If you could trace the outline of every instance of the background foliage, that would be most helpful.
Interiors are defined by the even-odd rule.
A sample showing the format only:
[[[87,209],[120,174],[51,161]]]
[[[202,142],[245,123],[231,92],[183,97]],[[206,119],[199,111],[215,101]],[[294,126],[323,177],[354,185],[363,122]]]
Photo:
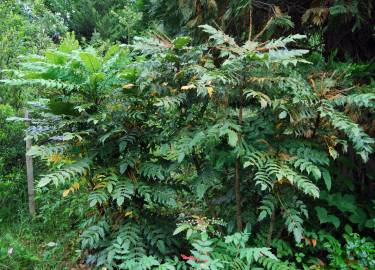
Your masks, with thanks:
[[[47,0],[46,3],[50,9],[59,14],[65,19],[66,23],[70,30],[75,32],[77,36],[89,40],[95,35],[98,35],[105,40],[109,39],[113,41],[129,42],[134,35],[142,30],[141,22],[143,5],[142,1],[128,0],[69,0],[65,1],[57,0]]]
[[[1,20],[0,151],[0,230],[0,268],[11,269],[286,269],[371,269],[375,266],[373,233],[375,228],[374,173],[374,109],[375,103],[373,54],[371,47],[374,37],[372,23],[373,5],[370,1],[145,1],[46,0],[42,1],[2,1]],[[24,135],[31,137],[35,145],[27,154],[35,157],[38,214],[31,219],[26,212],[26,193],[23,140]],[[25,131],[22,117],[24,108],[31,110],[32,126]]]

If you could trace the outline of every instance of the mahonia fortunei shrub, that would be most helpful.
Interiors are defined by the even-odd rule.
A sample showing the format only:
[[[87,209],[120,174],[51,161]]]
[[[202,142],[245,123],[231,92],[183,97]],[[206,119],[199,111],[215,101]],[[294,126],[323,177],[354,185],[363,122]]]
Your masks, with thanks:
[[[374,101],[374,93],[358,93],[354,96],[346,95],[331,85],[318,87],[316,81],[306,79],[300,70],[310,63],[304,59],[308,51],[290,47],[305,37],[299,34],[265,42],[249,41],[240,46],[233,38],[205,24],[202,29],[210,38],[202,45],[190,46],[190,37],[179,37],[173,40],[160,36],[137,39],[133,45],[113,45],[103,55],[92,48],[81,48],[73,36],[67,36],[58,49],[50,49],[43,55],[26,57],[12,79],[2,81],[8,85],[37,87],[42,90],[44,99],[31,103],[33,119],[27,134],[38,143],[28,154],[46,161],[50,169],[39,181],[39,189],[44,192],[52,188],[51,184],[64,186],[63,196],[74,196],[78,190],[84,190],[88,195],[87,219],[81,227],[81,248],[90,252],[86,262],[110,269],[247,269],[259,265],[269,269],[292,269],[288,265],[277,261],[270,249],[259,245],[269,246],[276,228],[300,242],[304,237],[303,221],[310,214],[304,201],[319,198],[320,188],[330,189],[332,182],[328,168],[331,161],[350,145],[363,160],[367,160],[374,142],[341,108],[346,105],[373,108],[373,102],[363,102],[369,98]],[[225,229],[205,230],[186,224],[172,234],[181,219],[204,216],[215,217],[223,221]],[[265,235],[259,243],[247,235],[249,228],[253,228],[252,234]],[[177,233],[187,229],[186,239]]]

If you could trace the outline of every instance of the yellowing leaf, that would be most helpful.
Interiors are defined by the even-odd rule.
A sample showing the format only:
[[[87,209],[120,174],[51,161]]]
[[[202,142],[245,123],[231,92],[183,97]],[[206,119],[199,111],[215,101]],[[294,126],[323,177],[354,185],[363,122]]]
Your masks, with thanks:
[[[278,17],[282,16],[282,12],[280,8],[280,7],[275,5],[274,8],[274,12],[277,17]]]
[[[50,157],[50,162],[56,163],[62,160],[62,156],[61,155],[57,153],[53,153]]]
[[[253,98],[259,99],[258,100],[260,103],[262,109],[263,109],[272,104],[270,97],[265,94],[264,93],[252,90],[248,90],[245,92],[246,98],[252,97]]]
[[[309,129],[303,132],[305,137],[307,138],[311,138],[314,133],[313,130]]]
[[[80,146],[81,144],[81,140],[80,139],[75,142],[74,143],[75,146]]]
[[[182,90],[187,90],[194,89],[197,87],[193,84],[189,84],[189,85],[182,86],[181,89]]]
[[[277,181],[278,184],[281,185],[286,182],[288,181],[283,177],[281,179],[280,177]]]
[[[94,190],[102,188],[103,188],[107,185],[104,183],[98,183],[100,184],[96,184],[94,188]]]
[[[77,183],[75,183],[71,186],[76,190],[78,190],[80,188],[80,184],[76,182]]]
[[[63,192],[63,197],[67,197],[71,190],[69,189],[65,189]]]
[[[101,179],[106,177],[106,175],[102,174],[98,174],[94,176],[93,179],[94,180],[96,180]]]
[[[286,153],[280,153],[279,156],[281,160],[290,160],[293,158],[290,156]]]
[[[250,76],[249,81],[256,82],[260,84],[265,82],[266,80],[270,80],[270,78],[266,77],[251,77]]]
[[[130,89],[134,87],[134,84],[130,83],[130,84],[123,85],[122,89],[123,88],[125,90]]]
[[[214,88],[210,86],[208,88],[207,86],[207,91],[209,96],[211,97],[214,91]]]
[[[132,216],[133,212],[131,211],[129,211],[124,214],[125,217]]]
[[[65,197],[69,195],[69,193],[73,192],[79,189],[80,188],[80,184],[76,182],[74,183],[73,183],[71,187],[67,189],[66,188],[63,192],[63,197]]]
[[[265,144],[269,146],[270,145],[265,139],[261,139],[257,141],[260,143],[261,143]]]

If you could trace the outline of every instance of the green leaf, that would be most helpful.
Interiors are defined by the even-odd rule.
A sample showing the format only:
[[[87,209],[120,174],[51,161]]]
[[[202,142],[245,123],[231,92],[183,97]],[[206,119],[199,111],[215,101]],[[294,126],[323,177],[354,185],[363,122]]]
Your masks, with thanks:
[[[315,207],[316,212],[321,224],[326,223],[330,223],[334,225],[337,229],[340,225],[340,221],[337,217],[333,215],[329,215],[326,209],[321,207]]]
[[[228,144],[233,147],[235,147],[236,146],[238,141],[238,137],[237,133],[231,130],[229,130],[227,134],[228,134]]]
[[[157,240],[157,246],[159,250],[162,254],[165,254],[166,252],[166,247],[164,241],[159,240],[158,242]]]
[[[210,187],[207,184],[201,183],[199,184],[198,184],[196,189],[197,195],[197,197],[200,201],[204,196],[204,195],[208,189]]]
[[[258,218],[258,221],[261,221],[268,215],[266,211],[261,211]]]
[[[51,100],[48,104],[48,106],[52,113],[56,115],[68,115],[77,116],[78,114],[76,110],[74,108],[74,104],[69,102],[64,102],[57,100]]]
[[[193,232],[193,230],[189,228],[187,231],[186,235],[186,239],[190,239],[191,236]]]
[[[92,73],[96,72],[100,70],[101,66],[100,60],[94,55],[87,52],[81,52],[80,55],[82,62],[87,69],[88,70]]]
[[[173,40],[173,44],[176,49],[182,49],[182,48],[190,43],[192,39],[190,37],[186,36],[181,36],[183,37],[178,37]]]
[[[367,216],[365,212],[362,209],[358,208],[357,210],[350,215],[349,220],[353,223],[358,224],[362,226],[366,221],[367,220]]]
[[[330,174],[328,170],[324,170],[323,172],[323,176],[324,182],[328,191],[332,190],[331,189],[331,186],[332,182]]]
[[[40,188],[45,186],[49,184],[52,180],[48,178],[44,178],[46,177],[43,178],[39,181],[37,186]]]
[[[180,233],[185,230],[187,230],[191,227],[190,226],[189,224],[183,224],[178,227],[176,229],[173,233],[173,235],[176,235]]]
[[[120,173],[120,174],[124,174],[124,173],[128,167],[128,163],[124,162],[122,162],[119,167]]]
[[[27,151],[26,155],[29,156],[35,157],[39,155],[40,155],[41,151],[40,152],[40,147],[38,146],[33,146]]]
[[[107,51],[104,57],[105,62],[106,61],[108,60],[119,51],[120,47],[120,45],[118,44],[114,44],[116,45],[112,45]]]
[[[130,180],[125,181],[127,182],[120,182],[116,184],[113,195],[112,196],[114,200],[116,200],[118,206],[122,206],[125,200],[125,198],[130,199],[134,193],[134,186],[132,182],[130,182]]]
[[[279,115],[279,117],[278,115],[279,119],[283,119],[287,117],[287,112],[286,111],[282,111]]]

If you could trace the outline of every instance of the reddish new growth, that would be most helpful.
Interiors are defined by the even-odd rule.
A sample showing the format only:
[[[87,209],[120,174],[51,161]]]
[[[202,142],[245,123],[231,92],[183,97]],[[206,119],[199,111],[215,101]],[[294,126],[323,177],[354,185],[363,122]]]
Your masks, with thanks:
[[[202,260],[198,258],[196,258],[193,256],[187,256],[183,254],[181,254],[182,259],[185,260],[191,260],[199,262],[203,262],[205,263],[209,261],[207,260]]]

